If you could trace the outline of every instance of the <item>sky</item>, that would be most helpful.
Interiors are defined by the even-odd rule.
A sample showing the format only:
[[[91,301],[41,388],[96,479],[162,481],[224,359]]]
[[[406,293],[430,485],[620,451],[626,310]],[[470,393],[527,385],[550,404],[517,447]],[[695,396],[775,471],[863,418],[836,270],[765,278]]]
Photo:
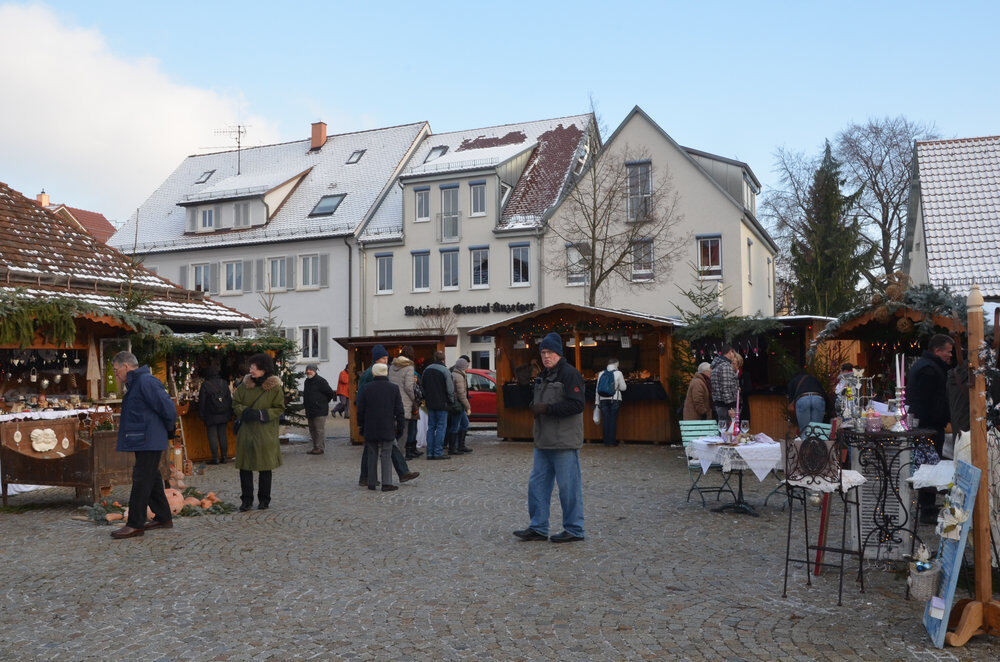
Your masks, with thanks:
[[[233,147],[227,128],[246,124],[245,145],[308,139],[311,122],[322,120],[335,133],[427,120],[436,133],[588,112],[592,98],[608,135],[637,104],[680,144],[748,162],[766,189],[777,183],[772,157],[778,146],[815,154],[848,123],[886,114],[933,124],[943,138],[1000,134],[1000,41],[993,32],[1000,21],[1000,3],[992,2],[711,2],[453,2],[174,2],[148,3],[102,1],[0,2],[0,180],[32,198],[44,188],[54,201],[104,213],[111,220],[125,219],[190,154]]]

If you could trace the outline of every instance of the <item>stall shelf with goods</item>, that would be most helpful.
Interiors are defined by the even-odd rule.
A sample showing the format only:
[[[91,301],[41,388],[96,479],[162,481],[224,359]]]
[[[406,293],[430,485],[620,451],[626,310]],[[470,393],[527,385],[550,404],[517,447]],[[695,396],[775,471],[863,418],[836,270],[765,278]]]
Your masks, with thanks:
[[[592,421],[597,379],[611,357],[616,357],[627,384],[618,425],[617,439],[623,441],[663,443],[677,439],[675,416],[668,391],[674,330],[679,323],[676,319],[638,312],[560,303],[504,320],[469,332],[495,336],[498,393],[497,406],[497,435],[509,439],[530,439],[533,433],[533,418],[530,411],[531,383],[540,370],[539,344],[545,335],[554,331],[562,337],[565,359],[582,373],[586,388],[586,408],[584,414],[584,436],[589,442],[602,439],[602,427]]]

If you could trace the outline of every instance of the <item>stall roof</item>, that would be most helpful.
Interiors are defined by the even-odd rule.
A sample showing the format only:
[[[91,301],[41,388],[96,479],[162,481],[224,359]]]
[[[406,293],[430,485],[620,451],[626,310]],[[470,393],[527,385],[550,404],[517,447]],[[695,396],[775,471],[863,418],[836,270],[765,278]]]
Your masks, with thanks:
[[[624,309],[614,309],[565,303],[558,303],[536,310],[506,318],[500,321],[470,331],[469,334],[484,335],[492,332],[497,329],[530,319],[539,317],[558,310],[570,310],[581,313],[610,317],[622,320],[630,321],[664,327],[668,326],[673,327],[686,326],[681,319],[677,318],[657,315]]]
[[[457,337],[453,335],[429,334],[399,334],[397,335],[382,335],[332,338],[332,339],[346,349],[353,347],[373,347],[378,344],[389,345],[422,345],[443,343],[450,348],[457,345]]]

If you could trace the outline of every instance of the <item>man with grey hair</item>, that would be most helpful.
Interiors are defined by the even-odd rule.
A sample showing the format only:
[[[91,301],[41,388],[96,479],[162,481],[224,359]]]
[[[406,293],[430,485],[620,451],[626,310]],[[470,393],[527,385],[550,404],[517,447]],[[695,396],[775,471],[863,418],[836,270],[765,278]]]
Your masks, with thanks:
[[[703,362],[698,367],[698,371],[690,381],[684,403],[682,416],[683,420],[706,420],[712,418],[713,411],[711,397],[711,365],[707,362]]]
[[[152,375],[148,366],[140,366],[133,353],[120,352],[113,357],[112,362],[116,378],[126,389],[123,398],[116,450],[122,452],[132,452],[135,456],[127,521],[124,526],[111,533],[112,538],[121,539],[144,535],[145,529],[172,528],[172,515],[165,495],[163,481],[158,470],[162,454],[168,447],[168,439],[173,438],[177,415],[175,403],[169,397],[163,384]],[[147,506],[152,510],[155,519],[146,523]]]

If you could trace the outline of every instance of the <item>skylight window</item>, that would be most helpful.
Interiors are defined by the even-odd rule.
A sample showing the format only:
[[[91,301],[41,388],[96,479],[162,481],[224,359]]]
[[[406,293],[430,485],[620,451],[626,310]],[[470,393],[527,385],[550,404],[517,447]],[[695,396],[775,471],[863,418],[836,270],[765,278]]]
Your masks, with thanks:
[[[433,148],[432,148],[425,159],[424,163],[432,161],[441,157],[447,152],[448,148],[447,146],[438,146]]]
[[[323,196],[308,216],[312,217],[332,215],[336,210],[346,195],[344,194]]]
[[[195,184],[199,184],[207,182],[212,175],[214,174],[215,170],[209,170],[211,171],[206,171],[196,180]]]
[[[346,162],[346,164],[353,164],[358,163],[364,154],[365,154],[366,150],[362,149],[363,150],[358,150],[354,151]]]

